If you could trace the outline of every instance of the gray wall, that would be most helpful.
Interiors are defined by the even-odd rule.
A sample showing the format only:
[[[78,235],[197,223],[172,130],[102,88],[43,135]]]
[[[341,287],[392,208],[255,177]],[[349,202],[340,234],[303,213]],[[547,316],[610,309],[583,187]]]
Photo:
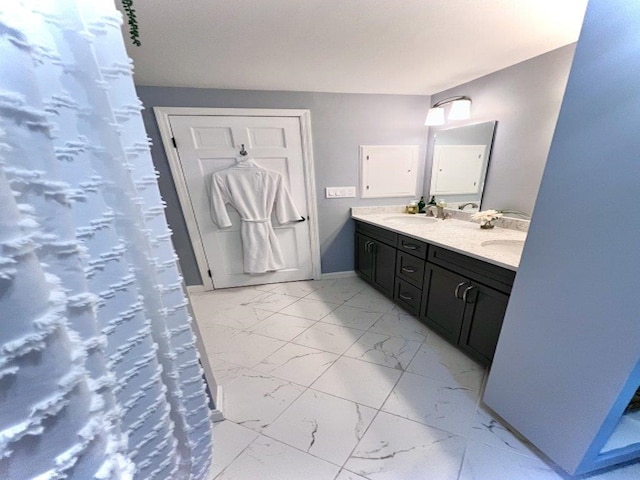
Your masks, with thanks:
[[[637,204],[640,174],[638,126],[640,122],[640,36],[640,4],[635,2],[590,1],[577,48],[520,267],[514,286],[485,394],[485,401],[553,460],[571,472],[590,469],[580,462],[585,455],[597,453],[640,382],[640,344],[638,280],[640,228],[636,217],[628,207]],[[595,436],[600,440],[590,445]]]
[[[160,173],[160,188],[167,205],[166,215],[174,234],[173,239],[187,285],[195,285],[201,282],[152,109],[156,106],[241,108],[291,108],[310,109],[311,116],[322,262],[322,273],[353,270],[353,225],[349,218],[349,206],[404,204],[413,198],[381,199],[324,199],[324,187],[359,185],[358,146],[364,144],[420,144],[420,164],[418,192],[428,193],[431,164],[434,127],[428,129],[422,125],[431,101],[429,96],[347,94],[228,90],[137,86],[138,93],[146,108],[143,114],[147,130],[154,143],[152,154],[156,167]],[[563,94],[575,46],[570,45],[434,95],[433,102],[452,95],[469,95],[472,99],[472,121],[452,123],[448,127],[493,120],[498,121],[491,161],[485,187],[483,208],[511,209],[528,213],[532,212]],[[429,151],[425,154],[428,133],[430,138]]]
[[[223,90],[137,86],[138,93],[146,108],[143,114],[147,131],[153,141],[152,154],[156,168],[160,173],[160,189],[167,206],[166,213],[173,232],[173,240],[187,285],[196,285],[201,283],[188,235],[153,112],[151,107],[158,106],[239,108],[285,108],[310,109],[311,116],[322,262],[322,273],[353,270],[353,222],[349,219],[351,206],[402,204],[414,198],[380,199],[324,199],[324,188],[328,186],[359,186],[359,145],[410,144],[420,145],[419,183],[417,193],[423,190],[424,165],[427,129],[423,124],[430,101],[430,96],[334,94],[321,93]]]
[[[535,203],[536,197],[557,119],[568,76],[575,45],[569,45],[434,95],[433,102],[455,95],[465,95],[472,98],[472,121],[450,123],[446,126],[429,128],[429,146],[425,197],[429,189],[433,141],[433,134],[440,129],[493,120],[498,122],[481,208],[509,209],[531,214]]]

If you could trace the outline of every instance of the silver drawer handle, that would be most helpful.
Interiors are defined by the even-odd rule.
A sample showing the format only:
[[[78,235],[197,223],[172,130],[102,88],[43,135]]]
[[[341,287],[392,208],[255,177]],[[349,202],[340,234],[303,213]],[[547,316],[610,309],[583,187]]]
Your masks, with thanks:
[[[415,269],[408,267],[402,266],[401,268],[404,272],[411,273],[415,273],[416,271]]]
[[[462,300],[462,299],[459,295],[459,290],[462,286],[467,284],[466,280],[465,282],[460,283],[456,286],[454,294],[456,297],[457,298]]]
[[[410,244],[408,243],[402,242],[403,249],[404,248],[411,250],[418,250],[419,248],[419,246],[414,244]]]
[[[462,300],[466,303],[474,303],[472,302],[467,302],[467,296],[469,292],[475,288],[474,286],[470,285],[471,286],[467,287],[463,293],[463,295]]]
[[[404,300],[412,300],[415,299],[411,296],[404,295],[403,293],[399,293],[399,297]]]

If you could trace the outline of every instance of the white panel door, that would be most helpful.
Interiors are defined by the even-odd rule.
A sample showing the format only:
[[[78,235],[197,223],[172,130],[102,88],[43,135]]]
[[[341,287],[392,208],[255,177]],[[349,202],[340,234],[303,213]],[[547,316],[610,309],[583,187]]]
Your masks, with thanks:
[[[246,274],[243,270],[243,248],[240,232],[240,218],[234,207],[226,205],[233,227],[220,229],[211,221],[209,195],[211,176],[214,172],[230,167],[236,162],[241,143],[260,167],[280,172],[298,210],[306,220],[309,211],[306,194],[299,119],[295,117],[205,116],[170,115],[169,118],[191,204],[215,288],[220,288],[310,279],[313,275],[309,221],[280,225],[274,217],[272,222],[285,259],[285,269],[261,274]]]

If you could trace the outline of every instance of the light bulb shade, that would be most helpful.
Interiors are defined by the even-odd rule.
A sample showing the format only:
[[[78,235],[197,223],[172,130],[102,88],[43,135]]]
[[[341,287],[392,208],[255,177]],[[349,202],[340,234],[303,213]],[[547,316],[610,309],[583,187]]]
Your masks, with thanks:
[[[425,121],[425,125],[428,126],[443,125],[445,122],[444,112],[444,108],[440,107],[429,108],[428,114]]]
[[[470,118],[470,112],[471,100],[465,99],[461,99],[452,102],[448,117],[449,120],[465,120]]]

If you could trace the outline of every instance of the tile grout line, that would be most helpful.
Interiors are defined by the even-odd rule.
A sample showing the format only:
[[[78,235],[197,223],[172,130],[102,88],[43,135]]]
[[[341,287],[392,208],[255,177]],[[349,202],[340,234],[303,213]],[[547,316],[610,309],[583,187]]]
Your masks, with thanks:
[[[465,447],[460,461],[460,465],[458,469],[458,471],[457,480],[460,480],[463,471],[465,459],[466,459],[467,450],[469,445],[469,440],[467,437],[465,440]]]
[[[344,354],[361,339],[363,335],[369,332],[385,336],[391,338],[398,338],[408,341],[410,340],[405,337],[379,333],[371,330],[384,316],[392,311],[395,307],[393,306],[384,312],[365,330],[346,325],[332,324],[321,321],[334,311],[342,306],[347,306],[346,303],[357,295],[371,288],[365,284],[362,288],[345,300],[340,303],[318,300],[315,298],[306,298],[325,287],[313,290],[301,297],[279,292],[268,291],[260,293],[252,298],[256,298],[264,293],[269,293],[283,295],[293,297],[297,297],[295,301],[275,312],[268,310],[257,309],[269,313],[269,315],[252,326],[245,328],[235,329],[267,338],[284,342],[283,344],[256,364],[251,367],[246,367],[229,362],[228,363],[256,373],[264,375],[264,373],[254,370],[254,368],[272,355],[274,355],[288,344],[306,347],[315,350],[332,354],[337,356],[330,366],[317,376],[308,386],[299,384],[283,378],[278,377],[269,373],[267,375],[293,385],[297,385],[303,389],[301,392],[269,425],[274,423],[297,402],[302,395],[309,390],[327,395],[352,403],[359,404],[358,402],[332,394],[313,389],[312,385],[343,357],[357,360],[374,365],[389,368],[391,368],[386,365],[373,362],[359,358],[349,357]],[[320,323],[339,327],[350,328],[362,332],[343,353],[338,354],[316,347],[310,347],[302,344],[294,343],[293,340],[313,327],[317,326]],[[334,479],[340,474],[358,446],[361,440],[369,432],[371,425],[375,422],[387,401],[406,373],[413,373],[406,370],[415,359],[417,355],[434,333],[429,330],[429,334],[425,336],[411,358],[407,363],[407,367],[401,370],[401,374],[375,413],[368,425],[359,438],[358,441],[343,464],[339,465],[323,458],[319,457],[314,454],[288,444],[261,432],[245,427],[256,434],[256,438],[235,457],[229,463],[218,475],[216,478],[224,472],[245,450],[251,446],[260,435],[264,436],[310,456],[338,467],[338,471]],[[277,313],[312,321],[314,322],[308,326],[297,335],[290,340],[283,340],[258,333],[249,330],[261,322],[276,314]],[[283,310],[296,303],[301,299],[305,299],[315,301],[322,303],[336,305],[334,309],[327,313],[318,320],[302,317],[280,312]],[[437,427],[391,413],[383,412],[396,417],[450,434],[465,438],[465,447],[460,462],[460,466],[458,470],[458,479],[460,478],[466,457],[469,443],[471,440],[471,427],[466,435],[459,435]],[[482,398],[482,394],[488,380],[489,370],[485,368],[482,381],[474,406],[474,415],[479,411]],[[501,450],[527,458],[539,458],[539,455],[531,456],[517,450],[500,447],[479,441],[482,444],[492,448],[499,448]],[[350,307],[367,311],[366,307],[354,306]],[[437,379],[439,378],[422,375],[415,373],[418,376]],[[236,380],[239,377],[235,377],[230,383]],[[374,289],[372,293],[378,293]],[[404,313],[403,309],[398,313]],[[360,404],[370,408],[368,405]],[[221,325],[231,328],[226,325]]]
[[[300,394],[295,397],[284,410],[273,419],[269,424],[270,425],[274,424],[284,413],[288,411],[297,400],[308,390],[310,390],[310,385],[308,386],[303,386],[290,381],[289,380],[281,379],[272,375],[269,375],[280,380],[285,381],[290,384],[297,385],[303,387],[303,389],[300,393]],[[251,429],[259,435],[256,438],[257,439],[261,435],[284,444],[291,448],[293,448],[303,453],[309,454],[310,455],[321,460],[329,463],[338,467],[339,468],[338,473],[338,475],[341,467],[340,466],[321,458],[314,455],[309,452],[305,452],[296,447],[294,447],[286,443],[269,436],[265,434],[261,431],[256,432],[255,430]],[[271,354],[266,356],[265,358],[258,362],[258,364],[254,365],[254,367],[261,363],[267,358],[274,354],[278,351],[285,347],[286,345],[290,344],[294,345],[298,345],[299,344],[295,344],[290,341],[286,342]],[[301,333],[303,333],[314,325],[319,322],[319,320],[314,323],[314,324],[310,326]],[[243,452],[252,444],[255,442],[255,438],[244,450],[243,448]],[[316,379],[316,380],[323,374],[321,373]],[[230,462],[225,469],[225,471],[228,466],[233,462]],[[249,368],[249,370],[253,370],[253,366],[252,368]],[[323,350],[316,349],[316,350],[321,351]],[[338,360],[337,358],[333,363]],[[255,372],[258,373],[264,373],[262,372]],[[275,313],[279,313],[279,311],[277,312],[273,312]],[[271,338],[266,336],[265,336],[267,338]],[[326,314],[328,315],[330,312]],[[310,348],[312,347],[308,347],[306,348]],[[316,382],[314,381],[310,383]],[[269,427],[265,427],[265,429],[267,428]],[[329,367],[328,366],[327,371]],[[282,307],[285,308],[287,307]],[[260,334],[255,334],[258,335]],[[342,399],[345,400],[347,399]],[[248,428],[250,427],[245,427]]]
[[[327,394],[326,392],[322,392],[318,390],[312,389],[311,386],[316,381],[338,361],[344,356],[344,352],[343,354],[335,354],[339,356],[333,361],[331,365],[320,374],[311,382],[309,386],[304,386],[288,380],[284,379],[279,379],[295,385],[302,386],[304,389],[288,406],[269,423],[269,426],[273,424],[292,407],[292,406],[303,394],[309,390],[329,395],[351,403],[358,404],[358,403],[351,400],[340,397],[337,395]],[[244,452],[250,445],[254,443],[257,438],[261,435],[284,444],[299,451],[310,455],[313,457],[329,463],[338,467],[338,471],[336,476],[340,474],[340,470],[341,471],[353,452],[353,449],[343,464],[339,465],[317,456],[309,452],[304,451],[296,447],[292,446],[287,443],[281,441],[263,433],[263,431],[256,432],[255,430],[250,429],[259,435],[242,451]],[[253,368],[261,363],[266,359],[273,355],[284,347],[289,344],[301,346],[298,344],[296,344],[291,341],[288,341],[272,353],[260,361],[253,367],[249,368],[243,367],[249,370],[253,370]],[[376,320],[367,330],[358,330],[363,332],[352,344],[352,345],[356,343],[359,338],[361,338],[364,333],[368,332],[372,326],[376,323],[385,315],[391,310],[391,308],[385,312],[381,312],[380,316]],[[358,441],[354,447],[355,449],[359,443],[360,439],[364,436],[375,419],[379,413],[380,409],[376,409],[376,413]],[[366,286],[362,289],[355,293],[341,304],[336,307],[336,310],[340,306],[342,306],[348,301],[362,291]],[[395,387],[402,376],[402,373],[398,378],[398,379],[381,405],[382,406]],[[421,343],[419,347],[416,351],[412,357],[411,361],[407,362],[407,366],[409,365],[417,353],[421,345],[423,344],[427,337],[425,335],[425,339]],[[318,323],[321,322],[321,319],[315,322],[302,332],[301,331],[300,335],[311,328]],[[220,474],[224,472],[232,462],[231,461]],[[276,379],[280,377],[268,374]],[[326,351],[315,348],[315,350],[326,352]],[[323,318],[330,314],[332,312],[328,312]],[[242,330],[248,333],[253,333],[246,330]],[[366,407],[373,408],[367,405],[362,405]],[[286,307],[283,307],[283,309],[287,307],[294,304],[291,304]],[[272,313],[280,313],[280,311]],[[264,373],[260,372],[256,371],[256,373]],[[266,336],[262,335],[267,338],[271,338]],[[383,367],[390,368],[383,365]],[[328,353],[336,353],[332,352],[327,352]],[[358,306],[353,308],[359,308]],[[375,364],[373,364],[379,366],[381,365]],[[306,347],[309,348],[314,348],[312,347]],[[347,348],[345,352],[349,349]],[[349,356],[345,358],[350,358]],[[366,362],[369,363],[374,363],[370,362]],[[256,335],[261,335],[257,334]]]
[[[404,369],[385,398],[380,405],[368,426],[364,430],[362,434],[342,465],[340,469],[345,469],[345,467],[351,457],[357,448],[361,441],[366,435],[369,430],[381,412],[384,405],[397,386],[404,374],[407,369]],[[428,337],[426,335],[425,338],[420,345],[414,354],[411,359],[407,364],[407,368],[409,366]],[[380,320],[386,313],[384,313],[376,322]]]
[[[234,422],[224,419],[240,427],[245,428],[252,431],[252,432],[256,433],[256,437],[235,456],[230,460],[227,464],[212,480],[217,480],[235,460],[241,456],[252,444],[259,438],[260,434],[246,427],[241,426]]]
[[[344,355],[364,334],[369,332],[380,335],[384,335],[391,338],[398,338],[407,341],[413,341],[404,337],[401,337],[375,332],[371,330],[380,319],[391,311],[395,307],[393,306],[384,312],[380,312],[380,316],[376,320],[370,327],[365,330],[359,329],[352,327],[344,327],[347,328],[353,328],[362,332],[358,337],[344,352],[340,354],[332,352],[315,347],[311,347],[306,345],[299,344],[292,341],[319,323],[323,323],[330,325],[336,325],[322,322],[322,319],[316,321],[311,325],[304,330],[298,335],[292,339],[287,341],[280,339],[275,339],[285,342],[285,345],[283,345],[251,367],[240,366],[249,370],[253,370],[257,373],[265,373],[253,369],[265,360],[275,354],[283,348],[288,344],[310,348],[319,351],[328,353],[333,354],[339,356],[333,362],[334,365],[337,362],[343,357],[356,360],[362,361],[370,364],[384,367],[389,368],[393,368],[386,365],[380,364],[366,360],[360,359],[361,358],[348,357]],[[299,384],[290,380],[278,377],[277,375],[272,375],[270,371],[268,374],[281,380],[301,386],[305,388],[310,388],[320,376],[322,376],[332,365],[323,372],[308,386]],[[418,348],[411,358],[410,362],[407,362],[407,367],[409,366],[421,348],[425,343],[429,335],[425,335],[423,340],[421,340]],[[344,306],[346,302],[347,302],[356,295],[360,293],[365,289],[369,287],[366,284],[364,287],[346,300],[339,306]],[[248,333],[257,335],[261,336],[272,339],[274,337],[268,337],[268,336],[246,330],[242,330]],[[334,311],[334,309],[321,318],[324,318]],[[406,369],[402,369],[401,378],[405,371],[406,373]],[[354,308],[358,308],[364,310],[362,307],[351,307]],[[273,314],[278,313],[282,313],[279,311],[277,312],[273,312]],[[345,400],[351,401],[352,400],[342,398]],[[289,306],[283,307],[283,309],[288,307]],[[320,391],[318,390],[314,389],[314,391]],[[299,318],[305,318],[303,317],[296,317]],[[226,362],[229,363],[234,363],[232,362]],[[314,292],[310,292],[310,294]],[[433,332],[429,332],[430,334]]]
[[[217,324],[229,328],[234,329],[240,332],[245,332],[251,334],[257,335],[259,336],[284,342],[284,345],[282,345],[277,349],[271,353],[266,356],[258,362],[250,367],[246,367],[246,366],[224,360],[227,363],[238,366],[238,367],[246,369],[255,371],[257,373],[264,373],[253,369],[260,364],[265,360],[276,353],[283,348],[288,344],[297,346],[301,346],[323,352],[330,353],[335,355],[339,355],[337,359],[334,362],[338,360],[341,355],[337,354],[333,352],[329,352],[326,350],[322,350],[318,348],[312,347],[308,347],[308,346],[295,343],[291,341],[314,326],[322,320],[316,320],[313,324],[306,328],[297,336],[290,340],[283,340],[279,338],[270,337],[262,334],[253,332],[246,329],[240,329],[232,327],[222,324]],[[307,388],[307,386],[298,384],[289,380],[285,379],[280,379],[301,386]],[[375,321],[377,322],[382,316],[386,314],[386,313],[381,313],[380,317]],[[355,330],[360,330],[364,333],[369,330],[365,330],[357,329]],[[348,301],[351,297],[349,299],[345,300],[341,306]],[[279,312],[271,312],[272,314],[281,313]],[[274,375],[271,375],[277,378],[281,378]],[[331,313],[330,311],[325,317]],[[256,324],[248,328],[251,328],[257,324]],[[355,296],[359,291],[352,296]],[[298,318],[305,318],[303,317],[295,317]],[[358,307],[352,307],[355,308],[360,308]],[[282,315],[287,315],[286,313]],[[269,318],[268,316],[265,320]],[[285,308],[287,307],[282,307]],[[261,310],[264,311],[266,310]],[[293,315],[288,315],[291,316]],[[312,319],[307,319],[310,320]]]
[[[288,341],[284,341],[283,345],[251,367],[239,367],[262,374],[265,373],[254,370],[255,367],[271,356],[275,354],[288,344],[301,346],[323,352],[330,353],[338,356],[327,369],[326,369],[313,380],[309,386],[301,385],[292,381],[280,378],[269,373],[268,375],[285,382],[303,387],[304,389],[273,421],[268,424],[271,425],[277,421],[296,402],[306,391],[310,390],[334,397],[351,403],[358,404],[358,402],[335,395],[311,388],[313,384],[343,357],[364,362],[373,365],[380,366],[386,368],[392,368],[387,366],[358,358],[348,357],[344,355],[365,333],[369,332],[391,338],[398,338],[408,342],[413,340],[400,336],[396,336],[375,332],[371,330],[381,319],[395,308],[393,305],[384,312],[380,312],[380,316],[365,330],[359,329],[353,329],[362,332],[346,350],[342,354],[338,354],[317,348],[299,344],[293,342],[293,340],[321,322],[328,325],[332,325],[321,320],[341,306],[345,306],[348,301],[369,287],[366,285],[340,304],[337,304],[333,302],[327,302],[336,305],[336,307],[302,331],[299,335]],[[382,408],[397,386],[400,381],[408,370],[406,370],[413,361],[420,350],[430,336],[434,333],[429,331],[420,342],[416,350],[406,364],[406,368],[402,370],[400,375],[387,395],[381,403],[379,408],[375,408],[376,412],[366,429],[363,432],[358,441],[343,464],[339,465],[293,446],[267,435],[261,431],[250,430],[254,431],[257,435],[255,439],[243,450],[243,452],[253,444],[257,438],[261,435],[284,444],[301,452],[308,454],[313,457],[336,466],[339,468],[337,475],[339,475],[341,470],[345,469],[346,464],[359,444],[361,439],[364,437],[382,410]],[[282,310],[296,303],[300,300],[307,297],[300,297],[292,303],[275,312],[269,311],[272,314],[260,321],[264,321],[274,314],[279,313],[299,318],[306,318],[304,317],[298,317],[294,315],[290,315],[285,313],[281,313]],[[432,427],[422,423],[390,413],[384,412],[390,415],[422,425],[440,430],[449,434],[454,434],[436,427]],[[271,337],[250,331],[246,328],[241,330],[241,331],[271,339],[275,339]],[[220,473],[221,475],[235,459],[235,458]],[[362,307],[352,307],[357,308],[366,311],[366,309]],[[341,325],[335,325],[347,328],[354,328]],[[308,295],[319,290],[318,289],[306,294]],[[260,322],[259,322],[247,328],[252,328]],[[366,407],[371,408],[369,405],[360,404]],[[401,309],[401,313],[405,312]],[[234,362],[226,362],[232,364]],[[232,381],[233,383],[237,378]],[[277,294],[286,295],[279,293]],[[277,292],[269,292],[273,293]],[[312,300],[316,299],[308,299]]]
[[[406,373],[411,373],[413,372],[408,372],[406,368],[404,368],[401,374],[398,378],[394,385],[390,390],[388,394],[380,405],[380,407],[376,409],[376,413],[367,427],[363,432],[361,436],[356,444],[349,454],[346,460],[342,465],[338,474],[338,476],[341,470],[346,470],[346,465],[359,445],[361,440],[365,437],[367,433],[381,412],[386,414],[406,420],[414,423],[438,430],[451,435],[455,435],[464,439],[465,445],[465,449],[462,456],[460,460],[460,466],[458,472],[458,478],[460,476],[466,451],[467,445],[469,440],[468,436],[461,435],[445,430],[441,428],[429,425],[409,418],[403,417],[399,415],[382,410],[385,404],[388,400],[399,383]],[[423,339],[411,358],[407,363],[407,368],[409,367],[419,352],[423,345],[426,345],[427,339],[435,333],[429,330],[429,334]],[[380,316],[365,332],[365,333],[369,332],[376,333],[378,332],[372,332],[371,329],[383,316],[390,312],[393,308],[393,307]],[[474,409],[474,415],[476,412],[480,397],[480,388]],[[486,382],[487,372],[486,369],[483,375],[483,383],[481,386]],[[338,398],[356,403],[351,400],[342,398],[336,395],[332,395]],[[343,353],[334,363],[338,361],[338,360],[345,355]],[[400,338],[404,340],[409,340],[403,337],[393,337],[395,338]],[[376,364],[372,362],[368,362],[379,366],[386,366],[384,365]],[[388,337],[392,337],[391,335],[382,334]],[[356,359],[362,361],[367,362],[366,360]],[[309,388],[312,389],[313,382]],[[322,393],[326,393],[318,390],[316,390]],[[423,374],[419,376],[425,377]],[[357,339],[354,343],[357,343]],[[345,357],[348,358],[353,358],[351,357]],[[361,335],[359,338],[363,337]],[[359,472],[358,475],[363,476],[359,474]]]
[[[248,427],[244,427],[251,430],[257,434],[256,438],[248,445],[232,460],[225,467],[215,478],[214,480],[220,477],[234,461],[256,441],[261,435],[283,444],[291,448],[293,448],[303,453],[309,454],[311,456],[318,459],[331,464],[339,468],[334,479],[339,475],[342,468],[341,466],[322,458],[315,455],[309,452],[306,452],[296,447],[290,445],[286,443],[274,438],[267,435],[261,431],[256,431]],[[273,420],[269,425],[271,425],[277,421],[283,414],[291,408],[291,407],[306,391],[311,390],[310,385],[308,386],[303,386],[304,390],[276,417]],[[254,367],[263,362],[267,358],[286,346],[287,344],[298,345],[290,341],[288,341],[272,353],[268,355],[254,366]],[[320,322],[320,319],[311,325],[300,334],[303,333],[314,325]],[[302,386],[293,382],[283,379],[279,379],[295,385]],[[311,384],[312,384],[324,373],[323,371]],[[334,395],[334,397],[339,398],[346,401],[351,401]],[[337,362],[342,355],[340,355],[333,363]],[[253,366],[252,368],[242,367],[249,370],[253,370]],[[350,297],[351,298],[357,294],[357,293]],[[347,299],[342,305],[348,301]],[[321,351],[323,350],[316,349],[315,350]],[[272,313],[279,313],[280,311]],[[306,348],[312,348],[311,346]],[[325,371],[329,369],[329,366]],[[356,401],[351,403],[357,403]],[[233,423],[238,424],[230,420]],[[257,373],[263,373],[261,372],[256,372]],[[277,379],[278,377],[273,376]],[[282,308],[287,308],[286,306]],[[330,311],[327,315],[331,313]],[[246,329],[242,331],[247,331]],[[247,333],[252,333],[251,331]],[[267,338],[271,338],[266,336],[265,336]],[[331,351],[327,353],[332,353]],[[226,363],[231,363],[230,361]],[[233,380],[234,382],[237,378]],[[269,427],[265,427],[265,429],[267,428]],[[258,335],[260,334],[255,334]],[[323,393],[325,392],[320,392]]]

